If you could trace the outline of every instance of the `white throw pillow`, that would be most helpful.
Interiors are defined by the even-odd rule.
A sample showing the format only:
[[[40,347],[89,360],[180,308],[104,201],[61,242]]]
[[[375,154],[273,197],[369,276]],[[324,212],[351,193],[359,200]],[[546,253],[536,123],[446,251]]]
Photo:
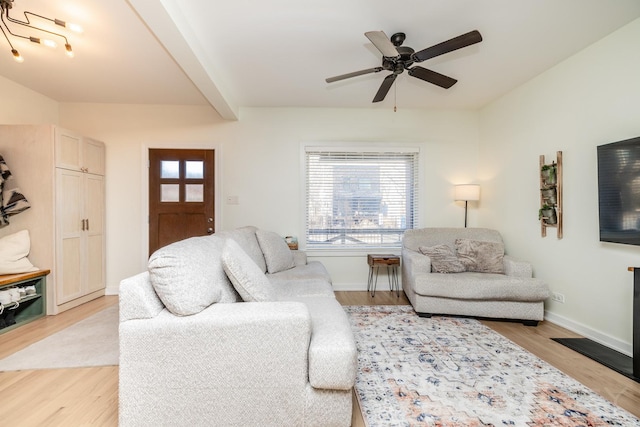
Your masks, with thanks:
[[[265,275],[249,255],[232,239],[227,239],[223,247],[222,256],[222,263],[224,270],[237,291],[244,301],[253,302],[275,301],[275,293],[271,284]]]
[[[27,257],[30,251],[30,239],[28,230],[23,230],[0,238],[0,275],[11,274],[15,274],[36,271],[39,270],[31,264]]]
[[[256,236],[265,259],[267,267],[267,272],[271,274],[290,269],[295,266],[294,257],[289,247],[283,237],[274,232],[257,229],[256,232]]]
[[[155,292],[170,312],[182,316],[196,314],[215,302],[228,303],[238,301],[239,297],[225,273],[222,266],[221,256],[224,240],[214,236],[194,237],[173,243],[158,250],[151,255],[148,263],[149,277]]]

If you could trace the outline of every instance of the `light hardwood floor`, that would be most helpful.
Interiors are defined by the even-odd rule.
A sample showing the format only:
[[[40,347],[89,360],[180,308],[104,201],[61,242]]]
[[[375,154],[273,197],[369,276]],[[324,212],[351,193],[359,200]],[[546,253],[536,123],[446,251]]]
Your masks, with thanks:
[[[0,425],[31,426],[117,426],[118,402],[118,367],[108,367],[0,372]],[[543,322],[537,327],[527,327],[518,323],[482,321],[487,325],[621,407],[640,417],[640,384],[635,382],[552,341],[550,337],[577,337],[577,335],[549,322]],[[44,318],[7,333],[0,335],[0,359],[93,314],[117,302],[117,296],[107,296],[58,315]],[[337,299],[344,305],[408,304],[406,297],[379,291],[373,299],[367,292],[336,292]],[[354,397],[353,427],[365,426],[356,401]]]

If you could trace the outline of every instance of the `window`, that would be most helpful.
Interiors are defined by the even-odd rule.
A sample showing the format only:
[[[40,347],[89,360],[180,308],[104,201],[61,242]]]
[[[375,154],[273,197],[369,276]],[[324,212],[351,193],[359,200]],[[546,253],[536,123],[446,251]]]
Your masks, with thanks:
[[[308,249],[327,248],[369,248],[400,247],[403,233],[407,228],[413,228],[417,215],[418,150],[392,151],[355,151],[307,147],[305,155],[306,161],[306,237]]]

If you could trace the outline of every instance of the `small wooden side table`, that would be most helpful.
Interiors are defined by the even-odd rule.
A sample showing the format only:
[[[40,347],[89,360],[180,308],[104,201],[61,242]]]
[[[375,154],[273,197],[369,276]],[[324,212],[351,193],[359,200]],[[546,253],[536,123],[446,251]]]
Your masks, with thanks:
[[[386,267],[390,290],[391,291],[395,290],[398,297],[400,296],[397,272],[397,268],[400,264],[400,257],[392,254],[367,254],[367,261],[370,268],[369,273],[367,291],[371,292],[371,296],[374,297],[376,288],[379,270],[380,267]],[[374,269],[375,271],[375,281],[374,278]]]

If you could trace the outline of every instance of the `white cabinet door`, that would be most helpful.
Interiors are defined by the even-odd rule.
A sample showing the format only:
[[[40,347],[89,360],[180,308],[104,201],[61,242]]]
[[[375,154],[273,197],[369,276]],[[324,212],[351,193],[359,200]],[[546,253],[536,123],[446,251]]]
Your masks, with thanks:
[[[71,170],[81,171],[83,159],[82,158],[82,136],[80,135],[64,129],[56,128],[55,131],[55,167]]]
[[[85,216],[86,220],[85,229],[86,248],[85,249],[86,259],[85,263],[86,273],[87,292],[90,293],[105,288],[104,253],[104,177],[99,175],[85,174]]]
[[[55,132],[55,163],[57,168],[61,168],[99,175],[105,175],[105,151],[104,144],[100,141],[85,137],[70,131],[56,127]]]
[[[56,169],[56,272],[56,304],[61,304],[82,296],[84,292],[82,264],[83,256],[84,219],[83,214],[84,173],[65,169]]]
[[[103,143],[89,138],[83,138],[82,144],[83,154],[83,167],[85,168],[85,172],[92,174],[104,176],[105,174],[105,149]]]

